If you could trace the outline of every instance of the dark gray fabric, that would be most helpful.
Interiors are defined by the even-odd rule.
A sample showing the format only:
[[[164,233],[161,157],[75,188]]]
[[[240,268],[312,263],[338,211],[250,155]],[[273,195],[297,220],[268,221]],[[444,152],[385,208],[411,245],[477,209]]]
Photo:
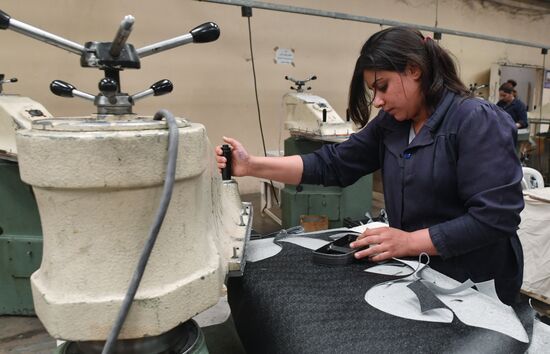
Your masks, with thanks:
[[[287,354],[300,353],[438,353],[446,352],[457,353],[465,352],[488,353],[524,353],[528,346],[498,332],[466,326],[455,318],[451,324],[433,323],[409,320],[389,315],[368,305],[364,299],[365,292],[374,285],[395,278],[362,271],[370,264],[364,261],[345,266],[330,267],[313,264],[311,251],[286,242],[278,255],[256,263],[247,263],[244,277],[228,279],[228,297],[237,331],[248,354],[281,353]],[[516,306],[530,336],[533,316],[532,310],[524,302]]]
[[[427,288],[425,284],[421,281],[417,280],[406,286],[413,291],[417,297],[419,301],[421,309],[421,312],[423,312],[438,308],[448,308],[445,304],[435,296],[431,290]]]

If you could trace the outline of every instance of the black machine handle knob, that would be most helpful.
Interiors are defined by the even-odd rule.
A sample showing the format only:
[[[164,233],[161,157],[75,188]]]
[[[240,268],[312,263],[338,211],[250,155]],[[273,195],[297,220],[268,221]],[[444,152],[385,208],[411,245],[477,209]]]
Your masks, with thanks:
[[[155,96],[159,96],[170,93],[173,89],[173,85],[171,81],[167,79],[164,79],[157,82],[150,86],[150,89],[152,89],[154,93],[152,94]]]
[[[58,96],[64,97],[68,97],[70,98],[75,96],[83,98],[89,100],[94,101],[96,96],[77,90],[73,85],[63,81],[59,80],[54,80],[50,85],[51,92]]]
[[[118,90],[118,86],[117,81],[111,78],[102,78],[98,84],[99,91],[100,90],[104,95],[109,96],[115,95]]]
[[[218,39],[220,35],[220,31],[219,27],[216,23],[210,22],[206,22],[196,27],[190,31],[191,36],[192,35],[194,43],[205,43],[214,41]]]
[[[132,100],[135,101],[142,99],[151,95],[159,96],[170,93],[173,89],[173,85],[171,81],[167,79],[162,80],[158,81],[153,84],[147,89],[138,93],[132,95]]]
[[[58,96],[65,97],[73,97],[73,92],[76,88],[72,85],[66,82],[59,80],[55,80],[50,84],[50,88],[51,92]]]
[[[231,147],[227,144],[223,144],[221,148],[222,148],[222,154],[226,159],[226,167],[221,170],[222,178],[222,180],[231,180],[232,172],[232,166]]]
[[[11,17],[7,14],[1,10],[0,11],[0,29],[4,29],[2,30],[8,29],[10,25],[10,21]]]

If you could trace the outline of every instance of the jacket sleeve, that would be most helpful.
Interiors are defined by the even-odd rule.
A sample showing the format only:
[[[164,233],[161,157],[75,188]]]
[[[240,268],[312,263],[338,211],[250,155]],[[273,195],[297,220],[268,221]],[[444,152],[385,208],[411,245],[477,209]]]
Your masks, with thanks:
[[[528,127],[527,109],[525,105],[526,104],[521,103],[518,107],[518,111],[517,113],[519,117],[519,123],[521,124],[520,128],[524,128]]]
[[[309,154],[301,155],[303,162],[303,171],[301,183],[306,184],[321,184],[325,186],[339,186],[344,187],[355,183],[359,178],[380,168],[379,152],[380,140],[378,123],[383,116],[379,115],[358,132],[351,135],[349,139],[341,143],[324,145],[321,149]]]
[[[468,116],[460,117],[463,121],[457,130],[457,186],[460,199],[464,202],[465,214],[457,218],[429,227],[431,239],[442,258],[447,258],[463,254],[492,243],[501,238],[508,238],[515,235],[520,221],[520,213],[524,205],[521,188],[522,170],[515,152],[514,140],[518,133],[506,113],[489,104],[477,106]]]

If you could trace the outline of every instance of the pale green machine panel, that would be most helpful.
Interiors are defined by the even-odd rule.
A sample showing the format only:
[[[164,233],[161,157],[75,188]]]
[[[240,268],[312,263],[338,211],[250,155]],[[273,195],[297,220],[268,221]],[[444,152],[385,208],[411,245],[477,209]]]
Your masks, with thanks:
[[[31,187],[22,182],[19,175],[19,168],[17,163],[0,159],[0,315],[34,315],[34,309],[30,285],[30,275],[39,268],[42,257],[42,233],[37,206]]]
[[[329,220],[329,227],[331,228],[343,226],[343,220],[347,217],[356,220],[365,218],[365,214],[371,210],[372,200],[372,174],[363,177],[354,184],[345,188],[337,187],[326,187],[314,185],[286,185],[281,194],[282,219],[283,227],[288,228],[300,224],[300,215],[326,215]],[[318,141],[314,141],[303,138],[291,137],[285,140],[285,156],[310,153],[320,148],[326,143]]]

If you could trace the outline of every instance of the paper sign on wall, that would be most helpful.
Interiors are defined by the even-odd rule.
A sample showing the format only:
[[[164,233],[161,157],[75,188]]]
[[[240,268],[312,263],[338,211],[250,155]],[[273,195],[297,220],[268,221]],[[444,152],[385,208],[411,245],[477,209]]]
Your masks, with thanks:
[[[274,62],[277,64],[289,64],[293,66],[295,66],[294,61],[294,49],[284,48],[274,47],[275,53],[275,57]]]

